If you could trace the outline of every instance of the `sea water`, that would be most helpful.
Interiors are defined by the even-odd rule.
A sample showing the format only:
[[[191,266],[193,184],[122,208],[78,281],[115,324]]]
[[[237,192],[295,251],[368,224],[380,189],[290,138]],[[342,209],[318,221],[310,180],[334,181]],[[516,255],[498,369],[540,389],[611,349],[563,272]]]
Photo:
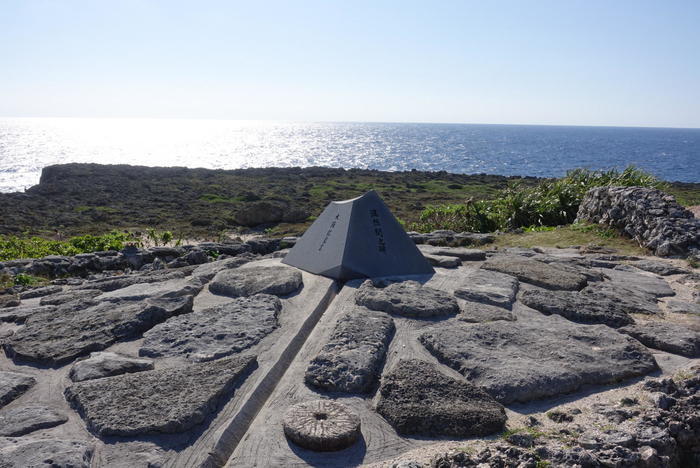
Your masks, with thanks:
[[[72,162],[216,168],[225,169],[277,166],[318,166],[379,169],[392,171],[417,170],[556,177],[564,175],[568,169],[580,167],[599,169],[621,168],[633,164],[669,181],[700,182],[700,129],[452,124],[398,123],[317,123],[160,119],[98,119],[0,118],[0,192],[20,191],[38,182],[42,168],[48,165]]]

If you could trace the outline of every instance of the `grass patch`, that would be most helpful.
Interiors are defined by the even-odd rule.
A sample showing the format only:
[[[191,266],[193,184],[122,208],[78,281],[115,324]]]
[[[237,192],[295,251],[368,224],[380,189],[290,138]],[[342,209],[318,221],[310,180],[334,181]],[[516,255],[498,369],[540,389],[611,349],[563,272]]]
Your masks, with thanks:
[[[549,230],[534,230],[520,234],[514,234],[508,233],[497,236],[495,242],[482,247],[488,249],[510,247],[522,247],[526,248],[539,247],[545,247],[562,248],[572,246],[594,245],[614,249],[625,255],[648,255],[648,251],[641,247],[633,240],[625,237],[615,231],[598,225],[578,224],[562,226]]]
[[[38,236],[0,236],[0,261],[28,258],[39,258],[51,255],[61,255],[70,256],[82,253],[110,250],[120,250],[130,243],[138,243],[131,233],[113,231],[108,234],[76,236],[64,241],[46,239]]]

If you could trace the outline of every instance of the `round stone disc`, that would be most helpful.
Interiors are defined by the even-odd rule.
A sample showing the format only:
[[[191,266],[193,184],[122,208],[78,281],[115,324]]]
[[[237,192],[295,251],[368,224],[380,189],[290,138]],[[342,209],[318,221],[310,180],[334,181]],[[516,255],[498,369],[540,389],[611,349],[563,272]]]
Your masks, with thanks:
[[[358,415],[345,405],[331,400],[315,400],[296,405],[290,408],[285,415],[283,421],[284,434],[293,442],[301,447],[316,451],[332,451],[344,449],[355,443],[360,435],[360,419]]]

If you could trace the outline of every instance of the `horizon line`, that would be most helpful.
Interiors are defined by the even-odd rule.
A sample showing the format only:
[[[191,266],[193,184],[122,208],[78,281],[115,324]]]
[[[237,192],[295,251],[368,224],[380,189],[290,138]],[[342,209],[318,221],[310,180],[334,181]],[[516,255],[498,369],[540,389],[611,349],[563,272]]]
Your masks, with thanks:
[[[550,123],[504,123],[482,122],[455,122],[421,121],[341,120],[306,120],[284,119],[246,119],[224,118],[194,117],[117,117],[97,116],[85,117],[67,116],[53,117],[41,116],[10,116],[0,115],[0,119],[43,119],[48,120],[52,119],[95,120],[162,120],[207,121],[251,122],[268,123],[276,122],[283,123],[315,124],[319,123],[334,124],[342,123],[359,124],[408,124],[431,125],[477,125],[502,126],[572,127],[609,128],[656,129],[700,130],[700,127],[682,127],[659,125],[631,125],[609,124],[572,124]]]

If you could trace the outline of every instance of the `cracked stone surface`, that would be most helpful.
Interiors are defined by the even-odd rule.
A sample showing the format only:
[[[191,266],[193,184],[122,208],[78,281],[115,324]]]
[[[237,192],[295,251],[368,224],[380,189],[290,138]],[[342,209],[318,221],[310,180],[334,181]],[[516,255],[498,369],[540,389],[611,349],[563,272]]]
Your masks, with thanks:
[[[510,310],[493,305],[467,301],[461,307],[462,311],[456,318],[461,321],[473,323],[488,322],[497,320],[516,321],[516,316]]]
[[[537,260],[516,255],[499,255],[487,259],[482,265],[481,269],[496,271],[514,276],[521,281],[552,290],[580,290],[587,285],[587,278],[584,274],[574,271],[566,266],[561,266],[555,263],[548,264]]]
[[[22,360],[36,361],[52,365],[64,363],[89,352],[104,349],[116,342],[136,336],[170,317],[192,311],[193,296],[180,297],[150,299],[139,301],[130,301],[93,303],[85,308],[75,307],[70,303],[58,307],[55,311],[35,313],[28,317],[23,328],[16,331],[4,344],[5,352],[11,357]]]
[[[32,387],[36,383],[36,379],[30,376],[16,372],[0,371],[0,408],[6,405],[13,400],[20,396]]]
[[[387,312],[407,317],[422,318],[449,315],[459,313],[459,307],[456,300],[449,293],[429,287],[423,286],[415,281],[406,281],[390,284],[384,288],[374,286],[371,281],[367,280],[358,289],[355,296],[355,303],[373,310]]]
[[[558,291],[536,290],[525,290],[520,297],[522,303],[547,315],[556,314],[574,322],[586,324],[603,324],[613,327],[621,327],[635,322],[618,303],[603,297],[571,291]]]
[[[100,378],[128,373],[138,372],[148,370],[152,370],[154,366],[152,361],[145,359],[138,359],[110,352],[95,352],[90,354],[89,358],[78,361],[73,365],[69,373],[70,379],[75,382]]]
[[[462,262],[459,258],[452,256],[433,255],[424,253],[424,256],[432,266],[435,266],[443,268],[456,268],[460,266]]]
[[[510,309],[516,297],[519,287],[518,280],[512,276],[494,271],[479,269],[470,274],[467,284],[464,285],[453,292],[456,297],[470,301],[493,305]]]
[[[599,384],[617,381],[646,374],[658,368],[651,353],[637,341],[625,336],[606,326],[598,325],[578,325],[559,317],[554,316],[549,318],[520,320],[515,322],[497,321],[483,324],[437,327],[422,334],[418,339],[439,360],[464,375],[470,382],[482,386],[497,400],[505,404],[518,401],[523,402],[571,392],[586,384]]]
[[[432,364],[417,360],[402,360],[384,377],[379,391],[380,395],[377,405],[377,412],[385,418],[399,433],[404,435],[461,437],[482,436],[502,431],[506,420],[505,409],[481,388],[469,382],[450,377],[441,372]]]
[[[301,273],[295,269],[283,267],[269,267],[262,266],[256,267],[229,269],[218,272],[209,285],[209,289],[212,293],[232,297],[250,296],[256,294],[268,294],[282,296],[290,294],[298,290],[303,285]]]
[[[170,433],[183,432],[204,421],[207,416],[216,410],[220,398],[233,390],[243,375],[257,363],[254,356],[236,356],[208,362],[122,375],[75,383],[65,390],[66,399],[76,408],[86,421],[89,429],[99,435],[133,436],[150,433]]]
[[[17,407],[0,412],[0,436],[7,437],[14,437],[23,435],[38,430],[53,427],[65,423],[68,419],[66,415],[50,407],[33,405],[31,406]]]
[[[395,329],[393,321],[386,313],[372,311],[358,307],[340,319],[323,349],[310,363],[306,371],[305,378],[306,383],[321,390],[349,393],[368,393],[374,389],[379,378],[388,346]]]
[[[87,301],[100,295],[102,291],[96,290],[70,290],[72,291],[61,292],[61,293],[49,295],[41,298],[40,303],[42,305],[60,305],[75,301]]]
[[[278,327],[278,314],[283,307],[278,297],[265,294],[259,294],[254,296],[237,298],[224,304],[196,312],[171,318],[165,322],[156,326],[144,334],[144,342],[138,354],[145,356],[154,357],[171,356],[183,356],[194,361],[206,361],[238,353],[253,346]]]

